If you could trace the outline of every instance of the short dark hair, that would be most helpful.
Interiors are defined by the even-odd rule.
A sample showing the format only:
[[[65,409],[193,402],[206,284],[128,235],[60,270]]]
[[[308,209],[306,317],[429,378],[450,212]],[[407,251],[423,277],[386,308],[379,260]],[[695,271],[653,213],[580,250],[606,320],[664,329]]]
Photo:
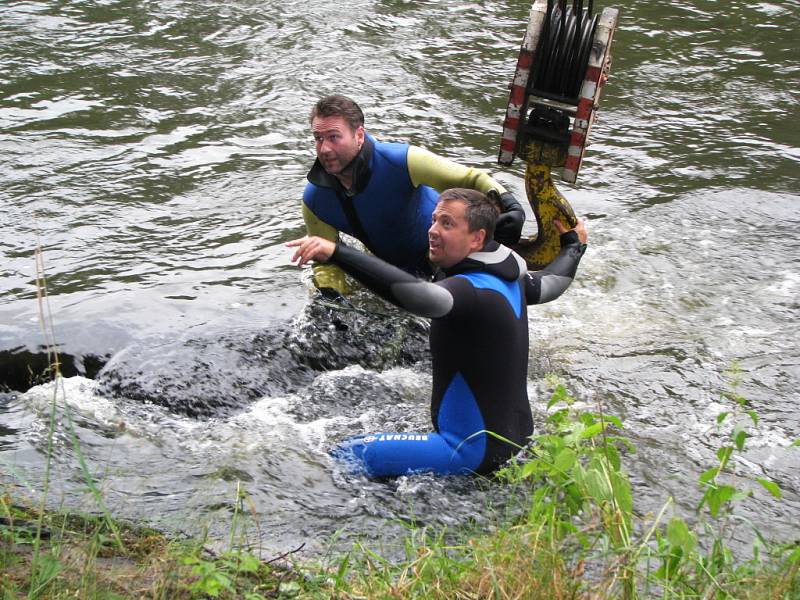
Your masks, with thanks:
[[[496,221],[500,213],[497,203],[485,194],[477,190],[462,188],[451,188],[444,191],[439,197],[439,201],[450,201],[454,200],[464,202],[466,206],[465,215],[467,219],[469,231],[473,232],[483,228],[486,232],[485,244],[493,240]]]
[[[309,122],[313,122],[314,118],[319,117],[327,117],[342,116],[354,131],[364,125],[364,114],[356,102],[345,96],[339,94],[326,96],[318,100],[310,112]]]

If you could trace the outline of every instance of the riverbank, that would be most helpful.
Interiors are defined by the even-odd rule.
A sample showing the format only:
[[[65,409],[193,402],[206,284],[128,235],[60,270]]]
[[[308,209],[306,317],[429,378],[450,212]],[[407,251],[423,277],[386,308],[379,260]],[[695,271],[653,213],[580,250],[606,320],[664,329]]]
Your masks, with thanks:
[[[391,561],[369,546],[356,542],[347,553],[299,560],[293,549],[272,557],[260,556],[258,523],[249,520],[250,503],[245,487],[239,486],[227,541],[171,538],[153,529],[116,521],[107,512],[91,477],[86,485],[97,501],[98,514],[89,516],[42,510],[10,488],[0,498],[0,587],[5,598],[247,598],[573,598],[709,598],[800,599],[800,542],[773,544],[752,528],[750,554],[730,546],[734,531],[748,526],[737,518],[737,505],[751,497],[755,486],[780,499],[781,489],[767,478],[747,481],[732,476],[737,455],[744,451],[749,430],[758,425],[758,416],[737,392],[737,373],[732,373],[732,389],[723,395],[729,406],[715,419],[725,439],[716,456],[720,461],[698,476],[702,499],[693,522],[673,515],[669,498],[657,514],[635,514],[633,493],[624,464],[633,448],[619,419],[595,410],[578,410],[565,385],[553,379],[545,429],[517,462],[498,473],[523,510],[505,510],[473,530],[467,527],[451,530],[409,524],[407,538],[398,541],[405,558]]]
[[[14,504],[11,495],[0,498],[3,516],[0,520],[0,586],[5,598],[159,598],[168,599],[210,597],[254,598],[279,596],[289,589],[301,589],[294,583],[300,576],[290,568],[257,559],[254,555],[241,551],[219,554],[204,545],[203,540],[177,540],[151,529],[97,517],[59,512],[42,512],[32,507]]]

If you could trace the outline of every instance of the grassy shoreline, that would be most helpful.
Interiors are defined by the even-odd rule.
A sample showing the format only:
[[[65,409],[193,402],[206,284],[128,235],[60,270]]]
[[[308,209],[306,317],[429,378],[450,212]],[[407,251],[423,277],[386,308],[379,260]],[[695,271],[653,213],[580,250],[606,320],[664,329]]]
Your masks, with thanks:
[[[754,563],[731,564],[715,584],[695,592],[676,589],[690,580],[674,581],[668,586],[643,586],[647,577],[640,571],[636,588],[626,588],[624,554],[600,544],[588,551],[580,536],[595,534],[603,528],[598,522],[588,523],[565,538],[555,539],[543,521],[535,525],[529,520],[500,524],[492,533],[465,533],[458,542],[446,541],[443,533],[419,529],[408,533],[405,560],[390,562],[366,547],[356,543],[350,552],[333,563],[293,562],[290,553],[264,561],[239,548],[219,554],[209,549],[201,540],[174,540],[155,530],[115,521],[113,530],[104,518],[53,511],[42,513],[34,508],[11,504],[9,495],[0,497],[0,590],[3,598],[170,599],[212,598],[257,600],[263,598],[457,598],[464,599],[491,598],[711,598],[800,599],[799,558],[787,550]]]

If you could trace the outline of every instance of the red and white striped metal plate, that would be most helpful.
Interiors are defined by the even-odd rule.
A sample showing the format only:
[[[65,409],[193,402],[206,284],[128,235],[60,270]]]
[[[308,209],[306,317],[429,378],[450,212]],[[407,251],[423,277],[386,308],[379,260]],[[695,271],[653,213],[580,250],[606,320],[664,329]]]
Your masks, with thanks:
[[[523,120],[527,116],[523,113],[527,107],[526,91],[535,53],[547,16],[547,0],[536,0],[531,9],[527,28],[521,47],[514,76],[510,88],[510,93],[506,116],[504,121],[498,163],[506,165],[510,165],[513,161],[515,155],[518,133]]]
[[[575,183],[581,165],[587,144],[589,132],[596,117],[601,91],[609,73],[611,58],[610,50],[618,15],[618,10],[614,8],[604,8],[596,26],[593,42],[574,120],[566,159],[561,178],[566,182]]]

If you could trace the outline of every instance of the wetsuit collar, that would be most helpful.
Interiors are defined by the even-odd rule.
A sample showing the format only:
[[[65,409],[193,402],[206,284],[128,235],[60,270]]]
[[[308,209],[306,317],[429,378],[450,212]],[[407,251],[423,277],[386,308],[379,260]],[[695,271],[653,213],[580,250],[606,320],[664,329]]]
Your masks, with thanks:
[[[352,170],[353,187],[350,193],[355,194],[361,193],[367,187],[372,173],[370,168],[374,147],[374,142],[371,136],[365,134],[364,142],[359,152],[345,168],[345,170]],[[317,186],[333,189],[341,193],[347,193],[337,177],[326,172],[318,158],[307,175],[308,181]]]
[[[523,260],[516,255],[511,249],[492,240],[480,251],[471,254],[455,265],[447,269],[441,270],[437,273],[437,279],[470,272],[486,272],[510,281],[520,278],[526,271]]]

